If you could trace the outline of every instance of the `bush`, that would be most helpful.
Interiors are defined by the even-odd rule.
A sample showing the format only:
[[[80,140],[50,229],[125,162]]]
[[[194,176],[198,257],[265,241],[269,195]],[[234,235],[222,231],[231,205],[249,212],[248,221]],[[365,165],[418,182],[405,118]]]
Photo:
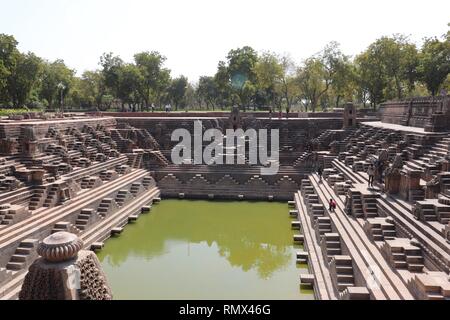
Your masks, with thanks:
[[[22,114],[30,112],[41,112],[44,110],[36,108],[30,109],[17,109],[0,107],[0,116],[7,116],[11,115]]]

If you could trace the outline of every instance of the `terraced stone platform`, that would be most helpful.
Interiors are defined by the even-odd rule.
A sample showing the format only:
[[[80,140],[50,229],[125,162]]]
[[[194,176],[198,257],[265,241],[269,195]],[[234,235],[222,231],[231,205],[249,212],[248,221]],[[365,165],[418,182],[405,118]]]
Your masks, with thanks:
[[[316,298],[338,300],[368,299],[379,300],[449,299],[450,247],[450,132],[431,130],[429,119],[421,124],[417,115],[416,127],[407,126],[407,122],[385,123],[373,118],[358,118],[353,106],[347,104],[343,114],[332,114],[327,117],[281,119],[239,114],[235,109],[232,114],[206,114],[201,117],[146,117],[142,115],[122,114],[94,116],[74,115],[59,119],[0,120],[0,275],[0,299],[13,299],[17,297],[28,268],[37,257],[36,245],[50,234],[63,231],[77,234],[87,250],[100,251],[106,239],[113,235],[118,237],[126,224],[138,220],[141,212],[148,212],[153,202],[166,198],[188,198],[277,201],[289,201],[294,227],[301,231],[292,241],[305,244],[305,251],[297,254],[298,262],[308,262],[309,274],[299,277],[299,284],[312,285]],[[171,150],[178,142],[170,140],[173,129],[185,128],[193,134],[194,122],[202,120],[202,132],[211,129],[276,129],[280,130],[279,171],[274,175],[265,176],[260,172],[265,164],[250,164],[248,151],[242,155],[243,165],[192,165],[193,154],[182,165],[171,163]],[[369,187],[367,170],[373,165],[374,185]],[[329,209],[330,198],[336,201],[336,210]],[[324,170],[321,177],[316,172],[320,166]]]

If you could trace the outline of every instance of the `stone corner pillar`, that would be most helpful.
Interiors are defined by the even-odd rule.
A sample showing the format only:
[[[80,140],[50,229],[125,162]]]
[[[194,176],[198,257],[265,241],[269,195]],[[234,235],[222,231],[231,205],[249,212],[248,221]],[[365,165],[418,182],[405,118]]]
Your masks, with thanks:
[[[400,190],[400,184],[401,176],[399,170],[393,170],[393,171],[386,175],[385,178],[385,188],[387,193],[392,195],[394,194],[398,194]]]
[[[89,251],[81,250],[83,246],[83,242],[77,235],[66,232],[58,232],[46,238],[39,245],[37,250],[41,258],[35,261],[30,267],[19,294],[19,300],[112,300],[112,294],[95,253]]]
[[[416,170],[406,169],[405,168],[401,170],[400,192],[405,199],[409,199],[410,191],[413,190],[419,190],[421,189],[420,182],[422,172]]]
[[[355,127],[357,123],[357,111],[355,105],[352,103],[346,103],[344,107],[343,120],[343,129],[352,128],[350,127]]]

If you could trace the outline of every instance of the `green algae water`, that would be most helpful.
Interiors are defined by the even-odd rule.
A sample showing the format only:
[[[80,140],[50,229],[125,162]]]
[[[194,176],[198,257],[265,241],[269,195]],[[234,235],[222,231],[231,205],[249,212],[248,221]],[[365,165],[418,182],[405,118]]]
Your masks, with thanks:
[[[114,299],[160,300],[165,299],[177,300],[182,299],[200,300],[207,299],[225,300],[234,299],[313,299],[313,291],[299,288],[299,275],[307,272],[307,266],[296,266],[296,251],[301,248],[293,245],[293,233],[287,205],[280,203],[250,202],[231,202],[172,200],[163,200],[160,204],[153,206],[152,212],[141,216],[137,223],[127,226],[120,238],[112,238],[106,242],[104,250],[99,253],[99,257],[113,291]]]

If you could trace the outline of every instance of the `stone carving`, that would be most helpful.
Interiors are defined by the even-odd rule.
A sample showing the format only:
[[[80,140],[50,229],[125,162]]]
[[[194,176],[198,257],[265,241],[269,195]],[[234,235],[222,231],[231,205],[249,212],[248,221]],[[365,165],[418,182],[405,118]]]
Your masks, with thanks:
[[[79,269],[81,274],[80,281],[79,300],[112,300],[112,292],[107,283],[106,277],[101,269],[101,267],[97,257],[94,252],[84,252],[87,253],[80,258],[76,263],[76,265]]]
[[[425,197],[428,199],[438,198],[439,193],[441,188],[440,187],[440,178],[437,176],[433,176],[433,178],[426,183],[425,192]]]
[[[396,194],[399,192],[400,186],[401,174],[400,172],[403,167],[403,160],[400,154],[397,154],[394,159],[392,165],[387,168],[384,172],[385,180],[385,190],[390,194]]]
[[[37,139],[34,127],[30,126],[26,126],[22,128],[22,136],[25,142],[26,141],[36,141]]]
[[[238,129],[242,128],[242,121],[240,112],[239,108],[235,106],[236,107],[233,107],[231,114],[229,118],[229,129],[237,130]]]
[[[38,247],[38,252],[42,257],[34,262],[25,278],[22,288],[19,294],[19,300],[112,300],[112,294],[95,253],[88,251],[80,251],[83,245],[82,241],[75,235],[67,232],[58,232],[45,239]]]
[[[330,143],[329,148],[330,146],[330,155],[338,155],[339,151],[340,151],[339,146],[339,142],[337,141],[332,141],[334,142]]]
[[[60,262],[69,260],[74,258],[82,247],[83,243],[76,235],[64,232],[60,232],[53,235],[45,239],[39,246],[37,250],[39,255],[48,261],[53,262]]]
[[[379,162],[383,162],[381,163],[388,161],[389,157],[388,151],[385,149],[381,149],[383,150],[380,150],[378,158]]]
[[[9,138],[5,138],[7,139],[0,139],[0,153],[9,155],[17,153],[18,145],[17,141],[13,139]]]

